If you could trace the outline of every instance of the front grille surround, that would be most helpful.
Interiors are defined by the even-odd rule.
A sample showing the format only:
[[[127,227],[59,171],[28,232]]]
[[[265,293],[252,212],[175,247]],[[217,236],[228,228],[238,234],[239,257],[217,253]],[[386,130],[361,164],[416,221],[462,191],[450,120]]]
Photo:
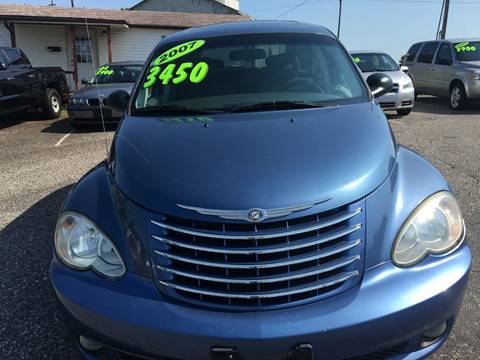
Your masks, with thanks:
[[[365,201],[358,202],[332,210],[318,213],[313,209],[257,224],[226,220],[212,216],[206,216],[210,221],[201,221],[171,216],[159,216],[150,220],[150,242],[152,249],[152,265],[157,286],[162,293],[180,300],[202,306],[248,311],[274,309],[307,303],[335,295],[356,285],[363,275],[365,243]]]

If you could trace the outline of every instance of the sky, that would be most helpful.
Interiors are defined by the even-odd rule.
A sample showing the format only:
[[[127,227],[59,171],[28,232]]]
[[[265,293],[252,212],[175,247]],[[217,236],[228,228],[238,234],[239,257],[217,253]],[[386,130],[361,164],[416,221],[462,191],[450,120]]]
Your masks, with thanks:
[[[384,50],[397,60],[403,55],[414,42],[435,38],[442,4],[442,0],[343,0],[343,13],[340,39],[349,50]],[[337,25],[339,0],[310,0],[301,6],[295,7],[306,0],[240,0],[242,11],[258,19],[272,19],[292,9],[294,9],[279,18],[286,20],[294,20],[319,24],[327,27],[336,33]],[[480,37],[480,23],[477,16],[480,11],[480,0],[452,0],[450,11],[449,23],[447,31],[447,37]],[[116,8],[129,7],[139,1],[133,0],[74,0],[77,7],[89,7]],[[51,0],[26,0],[20,1],[0,0],[0,3],[7,3],[48,5]],[[53,0],[59,6],[70,6],[70,0]]]

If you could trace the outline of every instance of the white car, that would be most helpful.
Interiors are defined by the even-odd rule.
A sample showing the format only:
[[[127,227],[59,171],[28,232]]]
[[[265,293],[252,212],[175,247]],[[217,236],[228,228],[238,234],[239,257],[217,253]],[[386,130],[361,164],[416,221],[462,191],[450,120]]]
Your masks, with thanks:
[[[388,54],[378,51],[353,51],[351,54],[355,62],[359,67],[362,72],[365,79],[374,73],[385,73],[393,79],[394,86],[391,92],[377,99],[380,105],[384,110],[395,110],[401,116],[406,116],[411,112],[414,106],[415,98],[415,89],[411,77],[407,74],[408,68],[399,66]]]

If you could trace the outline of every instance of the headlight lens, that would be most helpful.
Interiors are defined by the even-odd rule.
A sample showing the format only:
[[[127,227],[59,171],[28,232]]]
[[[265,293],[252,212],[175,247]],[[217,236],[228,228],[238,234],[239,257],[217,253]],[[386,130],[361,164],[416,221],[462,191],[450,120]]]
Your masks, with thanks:
[[[403,225],[398,235],[393,248],[392,257],[393,262],[399,266],[410,266],[415,264],[421,260],[429,254],[441,254],[449,251],[459,244],[462,238],[464,227],[463,219],[457,202],[451,193],[447,192],[441,192],[431,196],[418,206]]]
[[[125,274],[125,266],[117,250],[109,238],[98,228],[96,224],[84,216],[73,212],[67,212],[61,215],[57,223],[55,238],[55,245],[56,251],[60,259],[66,264],[76,269],[81,270],[92,269],[97,272],[108,277],[119,277]]]
[[[88,105],[88,100],[85,98],[73,98],[72,100],[71,98],[72,104],[77,105]]]
[[[480,71],[474,71],[472,74],[472,79],[476,80],[480,80]]]
[[[411,79],[408,79],[403,85],[403,89],[406,89],[413,88],[413,83]]]

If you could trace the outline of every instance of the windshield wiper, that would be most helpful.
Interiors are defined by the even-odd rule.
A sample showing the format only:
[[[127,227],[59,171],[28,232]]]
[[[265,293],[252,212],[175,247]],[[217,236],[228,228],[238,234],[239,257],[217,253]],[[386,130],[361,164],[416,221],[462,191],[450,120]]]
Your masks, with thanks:
[[[190,114],[188,115],[196,114],[200,115],[213,114],[223,113],[224,111],[214,109],[200,108],[194,108],[189,106],[185,106],[176,104],[172,104],[170,105],[156,106],[152,106],[148,107],[135,109],[134,113],[149,114],[160,114],[158,115],[167,114],[172,114],[177,115]]]
[[[326,106],[318,104],[299,101],[276,101],[272,102],[268,102],[252,103],[252,104],[236,106],[228,108],[221,108],[225,111],[230,112],[249,112],[269,110],[280,110],[295,109],[316,108],[320,108]]]

